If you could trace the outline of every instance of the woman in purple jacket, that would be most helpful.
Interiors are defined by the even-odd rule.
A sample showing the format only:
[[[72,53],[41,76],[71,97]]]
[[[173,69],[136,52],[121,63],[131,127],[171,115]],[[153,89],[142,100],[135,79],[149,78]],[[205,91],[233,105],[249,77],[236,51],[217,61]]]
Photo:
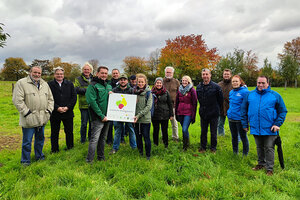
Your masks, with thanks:
[[[193,84],[190,77],[188,76],[183,76],[182,79],[182,83],[180,86],[176,96],[175,112],[176,116],[176,120],[179,121],[182,127],[183,139],[183,149],[186,151],[189,145],[189,134],[188,130],[190,123],[194,123],[195,122],[197,103],[197,98],[196,91],[193,87]]]

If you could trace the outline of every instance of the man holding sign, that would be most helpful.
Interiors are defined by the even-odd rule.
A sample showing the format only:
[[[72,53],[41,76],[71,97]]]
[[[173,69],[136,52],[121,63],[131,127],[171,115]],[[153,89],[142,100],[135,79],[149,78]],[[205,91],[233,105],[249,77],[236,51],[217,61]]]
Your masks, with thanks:
[[[115,154],[119,149],[121,137],[121,134],[123,130],[125,125],[126,130],[130,131],[129,132],[129,137],[130,145],[134,150],[136,147],[136,140],[133,125],[131,122],[115,121],[114,120],[115,134],[113,144],[113,148],[110,153],[111,154]],[[128,83],[128,78],[125,74],[121,74],[119,78],[119,84],[113,89],[113,93],[128,94],[133,94],[133,88],[130,87]],[[123,95],[120,95],[124,97],[115,103],[118,104],[118,109],[123,109],[127,104],[128,103]]]

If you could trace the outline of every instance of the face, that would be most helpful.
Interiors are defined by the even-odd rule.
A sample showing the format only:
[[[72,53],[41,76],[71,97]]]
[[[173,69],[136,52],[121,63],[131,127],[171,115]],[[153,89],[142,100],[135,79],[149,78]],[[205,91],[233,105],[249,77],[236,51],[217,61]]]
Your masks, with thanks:
[[[91,72],[91,68],[90,67],[86,65],[87,66],[84,66],[82,70],[85,77],[89,77],[89,76]]]
[[[156,80],[155,86],[157,89],[161,89],[163,84],[162,85],[162,81],[158,80],[157,82]]]
[[[144,78],[138,78],[137,80],[137,84],[139,88],[143,88],[146,84],[146,82]]]
[[[112,76],[114,79],[118,79],[120,75],[118,70],[113,70],[112,72]]]
[[[228,71],[224,71],[223,74],[223,79],[225,80],[229,80],[231,77],[231,73]]]
[[[203,81],[207,83],[210,82],[211,78],[211,75],[209,71],[203,71],[202,73],[202,77]]]
[[[40,68],[34,67],[31,69],[30,75],[33,80],[38,81],[40,80],[42,71],[41,70]]]
[[[137,83],[136,79],[132,80],[130,80],[131,85],[135,86]]]
[[[127,86],[128,82],[128,79],[124,78],[121,78],[119,81],[120,86],[123,87]]]
[[[232,84],[232,87],[235,88],[239,88],[241,83],[240,79],[236,77],[232,78],[232,82],[231,80]]]
[[[102,80],[106,80],[108,76],[108,70],[104,68],[101,68],[99,72],[97,73],[97,77]]]
[[[267,82],[267,79],[263,77],[259,77],[257,80],[257,87],[259,91],[262,91],[263,89],[267,89],[269,85]]]
[[[54,74],[54,76],[55,80],[59,82],[63,80],[64,78],[64,72],[61,70],[56,70]]]
[[[165,70],[165,77],[168,78],[173,78],[173,74],[174,74],[172,70],[173,69],[169,69],[169,68]]]
[[[184,78],[182,80],[182,84],[184,87],[188,85],[189,84],[188,79]]]

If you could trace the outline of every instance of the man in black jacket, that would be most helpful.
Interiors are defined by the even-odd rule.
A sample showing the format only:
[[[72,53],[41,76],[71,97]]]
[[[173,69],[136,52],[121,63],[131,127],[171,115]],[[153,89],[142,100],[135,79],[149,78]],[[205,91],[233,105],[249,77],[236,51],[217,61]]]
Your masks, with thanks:
[[[62,120],[64,126],[64,130],[66,135],[66,143],[67,147],[66,150],[73,148],[74,144],[73,143],[73,118],[74,116],[73,109],[76,103],[77,98],[73,83],[70,81],[64,79],[64,69],[60,67],[54,68],[54,79],[48,83],[53,95],[54,99],[54,109],[50,118],[51,128],[51,152],[54,153],[59,151],[59,144],[58,144],[60,125]]]
[[[218,118],[223,105],[223,96],[221,87],[217,84],[211,80],[211,74],[210,70],[206,68],[202,70],[202,76],[203,82],[199,83],[196,90],[199,103],[200,103],[199,114],[201,118],[201,146],[199,150],[200,153],[204,153],[206,151],[207,141],[207,136],[208,126],[210,123],[211,141],[211,145],[210,149],[212,153],[216,153],[217,139],[217,132]]]

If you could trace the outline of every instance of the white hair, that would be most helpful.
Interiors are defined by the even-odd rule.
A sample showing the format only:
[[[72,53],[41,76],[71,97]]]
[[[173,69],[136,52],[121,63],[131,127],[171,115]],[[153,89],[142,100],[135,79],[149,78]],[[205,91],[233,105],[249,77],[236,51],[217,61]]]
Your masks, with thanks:
[[[93,70],[93,66],[88,62],[86,62],[81,69],[83,72],[83,68],[86,66],[90,67],[91,71],[92,74]]]
[[[165,74],[167,69],[171,69],[173,74],[175,70],[172,66],[167,66],[165,69]]]

